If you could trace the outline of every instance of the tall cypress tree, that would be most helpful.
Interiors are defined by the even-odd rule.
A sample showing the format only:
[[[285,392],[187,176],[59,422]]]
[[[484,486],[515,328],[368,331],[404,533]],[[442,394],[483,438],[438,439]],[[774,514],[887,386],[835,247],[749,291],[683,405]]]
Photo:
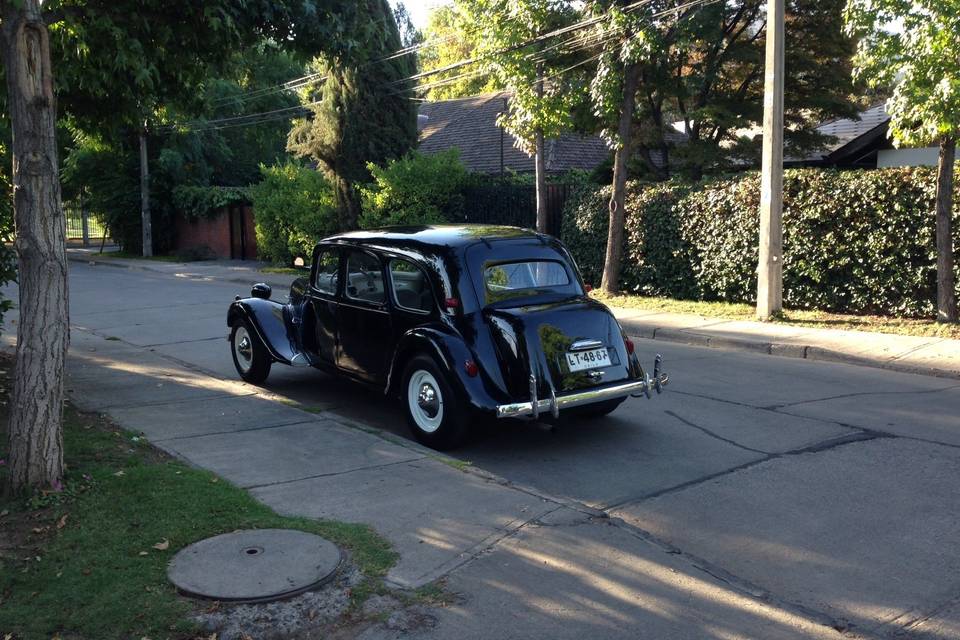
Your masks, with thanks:
[[[298,155],[314,159],[333,184],[337,198],[339,225],[343,230],[356,228],[360,212],[360,199],[356,186],[370,179],[367,163],[381,164],[390,159],[400,157],[415,145],[417,137],[416,110],[407,78],[415,72],[415,58],[412,54],[385,59],[402,47],[400,35],[388,0],[361,0],[351,27],[356,34],[353,40],[359,44],[354,50],[318,59],[315,66],[322,79],[314,89],[304,95],[314,117],[299,121],[290,133],[288,149]]]

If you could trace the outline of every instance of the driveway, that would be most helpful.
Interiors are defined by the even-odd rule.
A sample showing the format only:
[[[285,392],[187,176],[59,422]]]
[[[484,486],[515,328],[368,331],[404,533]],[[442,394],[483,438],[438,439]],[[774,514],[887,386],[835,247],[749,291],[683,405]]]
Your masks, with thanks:
[[[421,632],[426,637],[554,637],[744,638],[873,637],[960,638],[960,381],[870,369],[639,340],[636,347],[646,361],[661,351],[672,382],[669,391],[655,400],[631,399],[607,419],[553,427],[511,422],[489,426],[455,456],[470,463],[466,471],[409,441],[400,407],[377,393],[314,371],[275,366],[265,391],[237,382],[225,337],[225,306],[246,287],[194,277],[76,264],[71,269],[73,343],[68,385],[80,405],[106,412],[174,454],[219,473],[282,512],[371,523],[394,542],[403,558],[389,577],[399,586],[416,586],[441,576],[460,600],[432,613],[437,624]],[[370,637],[389,637],[391,632],[372,628]]]

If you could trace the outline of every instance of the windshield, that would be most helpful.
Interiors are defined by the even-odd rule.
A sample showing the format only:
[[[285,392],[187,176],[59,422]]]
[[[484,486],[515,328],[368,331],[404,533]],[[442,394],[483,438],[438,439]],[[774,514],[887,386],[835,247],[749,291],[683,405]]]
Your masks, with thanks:
[[[544,260],[529,260],[485,265],[483,274],[486,302],[490,303],[516,297],[523,297],[547,293],[571,293],[571,279],[564,265],[558,261]]]

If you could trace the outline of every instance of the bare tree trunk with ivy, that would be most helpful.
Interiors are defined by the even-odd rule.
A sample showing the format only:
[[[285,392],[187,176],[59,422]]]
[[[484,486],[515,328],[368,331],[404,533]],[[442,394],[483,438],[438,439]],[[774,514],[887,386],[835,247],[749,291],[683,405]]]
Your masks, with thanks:
[[[63,470],[62,416],[63,394],[63,367],[69,340],[68,318],[67,265],[65,246],[65,222],[61,201],[55,133],[56,115],[48,31],[42,19],[39,0],[3,1],[0,41],[8,91],[7,104],[12,127],[14,213],[20,294],[18,334],[9,425],[10,451],[10,489],[17,492],[30,488],[61,485]]]
[[[617,132],[619,145],[615,153],[612,187],[613,191],[609,204],[609,223],[608,236],[601,287],[604,292],[610,294],[618,294],[623,251],[625,218],[625,204],[627,171],[632,149],[631,131],[635,106],[635,98],[639,77],[640,64],[629,64],[625,69],[622,101]]]
[[[944,138],[940,143],[937,182],[936,205],[937,284],[937,322],[957,323],[958,319],[952,236],[952,198],[956,141],[952,138]]]

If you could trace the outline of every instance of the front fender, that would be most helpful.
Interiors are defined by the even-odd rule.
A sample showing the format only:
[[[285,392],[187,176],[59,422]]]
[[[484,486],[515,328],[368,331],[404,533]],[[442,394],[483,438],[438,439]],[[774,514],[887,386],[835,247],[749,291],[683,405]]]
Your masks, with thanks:
[[[404,368],[411,357],[423,353],[431,355],[447,376],[448,380],[466,403],[475,410],[484,411],[495,411],[500,402],[495,396],[496,389],[484,371],[483,363],[479,363],[479,374],[472,377],[468,375],[464,365],[469,360],[476,360],[474,355],[461,337],[446,327],[428,327],[416,327],[403,335],[399,341],[390,364],[385,390],[387,394],[400,392]]]
[[[257,334],[274,360],[286,364],[293,364],[299,353],[294,336],[294,332],[287,320],[289,313],[285,311],[285,305],[272,300],[252,297],[234,301],[228,309],[227,324],[232,327],[245,319]]]

